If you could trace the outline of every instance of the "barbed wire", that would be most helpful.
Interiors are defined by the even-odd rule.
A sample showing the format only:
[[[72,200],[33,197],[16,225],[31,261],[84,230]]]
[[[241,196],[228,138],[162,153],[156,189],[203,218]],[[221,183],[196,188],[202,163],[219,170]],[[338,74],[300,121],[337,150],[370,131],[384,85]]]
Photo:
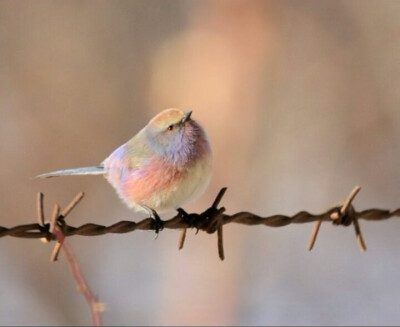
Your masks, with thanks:
[[[186,213],[183,209],[179,209],[176,216],[164,221],[163,228],[168,229],[182,229],[179,245],[179,249],[183,248],[187,228],[194,228],[211,234],[217,232],[219,257],[223,260],[224,256],[222,226],[231,223],[236,223],[250,226],[261,225],[272,227],[280,227],[293,224],[316,222],[308,246],[309,251],[313,248],[318,232],[323,221],[330,221],[335,225],[349,226],[353,224],[361,250],[365,251],[366,247],[358,221],[360,219],[371,221],[383,220],[395,217],[400,217],[400,208],[392,211],[383,209],[370,209],[359,211],[354,209],[352,202],[362,187],[357,186],[350,193],[343,205],[333,207],[320,214],[313,214],[306,211],[301,211],[291,216],[278,214],[267,217],[262,217],[250,212],[241,212],[229,215],[225,213],[225,207],[218,208],[220,202],[226,191],[226,187],[221,189],[211,207],[199,214],[195,213]],[[82,191],[73,199],[65,209],[58,214],[54,214],[51,222],[45,223],[43,211],[43,194],[39,192],[37,203],[39,222],[9,228],[0,226],[0,237],[9,236],[21,238],[39,238],[49,241],[57,240],[54,231],[55,225],[60,229],[65,237],[74,235],[89,236],[94,236],[108,234],[119,234],[132,232],[136,230],[157,230],[158,226],[154,225],[154,220],[150,217],[137,222],[123,220],[108,226],[92,223],[88,223],[75,227],[67,224],[65,218],[85,196]],[[52,259],[56,261],[60,245],[58,245],[53,252]]]

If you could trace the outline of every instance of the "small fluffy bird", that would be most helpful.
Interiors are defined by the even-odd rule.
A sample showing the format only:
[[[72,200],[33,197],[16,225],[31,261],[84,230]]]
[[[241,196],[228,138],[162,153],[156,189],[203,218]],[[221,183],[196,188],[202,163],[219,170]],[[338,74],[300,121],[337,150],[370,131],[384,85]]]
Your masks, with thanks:
[[[130,140],[113,151],[100,165],[60,170],[39,175],[36,177],[43,178],[71,175],[103,175],[114,188],[121,199],[131,208],[148,212],[155,221],[157,232],[162,226],[162,222],[157,213],[171,209],[178,209],[183,205],[192,201],[202,194],[210,181],[212,169],[212,153],[211,146],[205,131],[200,124],[191,118],[192,111],[185,112],[175,108],[164,110],[157,115],[141,130]]]

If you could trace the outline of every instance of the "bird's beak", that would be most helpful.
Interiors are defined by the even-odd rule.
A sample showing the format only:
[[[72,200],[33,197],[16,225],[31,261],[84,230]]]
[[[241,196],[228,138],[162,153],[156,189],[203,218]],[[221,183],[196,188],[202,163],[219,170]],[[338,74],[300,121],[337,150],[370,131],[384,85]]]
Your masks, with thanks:
[[[183,125],[186,121],[190,120],[190,117],[192,113],[191,109],[190,111],[187,112],[182,119],[181,122]]]

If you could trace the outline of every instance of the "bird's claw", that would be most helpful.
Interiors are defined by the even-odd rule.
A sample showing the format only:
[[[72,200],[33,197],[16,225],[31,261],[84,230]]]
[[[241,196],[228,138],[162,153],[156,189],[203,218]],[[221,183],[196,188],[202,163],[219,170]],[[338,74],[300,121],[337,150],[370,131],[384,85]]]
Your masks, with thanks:
[[[155,210],[149,207],[144,207],[148,212],[151,218],[152,218],[152,222],[151,226],[153,230],[154,229],[156,233],[156,239],[160,231],[164,229],[164,221],[162,220],[161,219]]]
[[[196,228],[196,234],[198,233],[200,228],[198,222],[199,224],[199,215],[195,214],[188,214],[184,209],[180,208],[177,209],[177,210],[183,221],[188,224],[190,228]]]
[[[164,229],[164,221],[157,215],[152,217],[152,227],[155,231],[157,235],[158,235],[160,231]]]
[[[156,219],[153,219],[153,227],[157,235],[162,229],[163,231],[164,225],[164,221]]]

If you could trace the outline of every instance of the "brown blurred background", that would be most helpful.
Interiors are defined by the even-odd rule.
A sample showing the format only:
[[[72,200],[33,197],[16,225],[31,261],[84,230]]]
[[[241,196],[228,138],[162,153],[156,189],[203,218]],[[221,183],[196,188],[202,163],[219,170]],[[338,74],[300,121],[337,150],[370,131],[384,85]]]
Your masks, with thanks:
[[[51,170],[99,163],[116,147],[129,139],[154,115],[166,107],[193,109],[193,116],[206,126],[215,152],[215,169],[210,187],[200,199],[185,209],[198,212],[209,205],[221,186],[229,187],[223,202],[229,213],[247,210],[263,215],[292,214],[304,209],[318,213],[340,202],[356,184],[364,186],[354,205],[360,209],[375,207],[394,209],[400,206],[400,1],[172,1],[0,1],[0,145],[1,225],[10,226],[34,222],[36,192],[44,191],[48,216],[55,202],[65,205],[80,190],[86,191],[86,198],[67,219],[71,224],[78,225],[89,222],[108,224],[127,219],[140,220],[144,215],[128,211],[102,177],[75,177],[34,181],[33,176]],[[313,225],[295,225],[277,229],[231,225],[225,228],[226,261],[219,262],[215,235],[189,233],[184,251],[177,251],[178,231],[165,231],[154,241],[154,233],[146,232],[94,237],[74,237],[69,240],[93,290],[108,307],[103,320],[108,325],[277,324],[305,325],[400,324],[400,253],[399,222],[394,219],[383,222],[361,222],[368,248],[367,254],[360,254],[352,229],[323,224],[315,249],[310,253],[305,249]],[[78,292],[64,256],[57,264],[48,262],[52,246],[35,240],[6,238],[0,239],[0,325],[79,325],[92,323],[86,303]]]

